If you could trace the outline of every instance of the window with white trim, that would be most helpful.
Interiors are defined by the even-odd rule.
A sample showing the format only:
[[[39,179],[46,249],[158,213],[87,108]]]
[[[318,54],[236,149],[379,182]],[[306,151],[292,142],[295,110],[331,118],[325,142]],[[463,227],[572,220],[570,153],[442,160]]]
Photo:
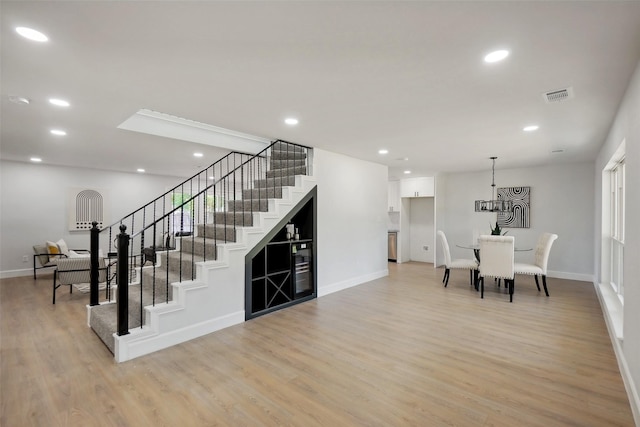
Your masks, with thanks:
[[[623,157],[616,161],[610,171],[610,223],[611,227],[610,232],[610,280],[612,287],[615,289],[622,302],[624,294],[624,283],[623,266],[625,234],[625,159]]]

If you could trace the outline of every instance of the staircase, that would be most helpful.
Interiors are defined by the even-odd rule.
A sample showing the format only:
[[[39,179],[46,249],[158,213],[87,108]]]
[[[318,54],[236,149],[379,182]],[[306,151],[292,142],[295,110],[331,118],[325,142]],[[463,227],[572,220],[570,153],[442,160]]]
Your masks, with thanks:
[[[128,291],[128,312],[129,334],[117,336],[117,304],[111,300],[89,307],[89,325],[115,356],[117,361],[124,361],[244,321],[244,257],[313,187],[313,179],[307,175],[309,171],[308,149],[279,140],[254,158],[261,163],[242,162],[214,184],[200,191],[200,197],[182,204],[191,207],[191,217],[195,220],[194,235],[175,237],[175,248],[155,251],[155,263],[141,255],[142,266],[133,267],[137,280],[130,283]],[[138,231],[141,244],[132,236],[134,260],[138,244],[141,254],[149,237],[144,234],[153,230],[151,242],[157,242],[158,228],[163,231],[168,220],[167,214]],[[209,204],[224,200],[224,210],[221,205],[208,215],[196,215],[194,206]],[[163,201],[153,206],[154,212],[167,203]],[[140,214],[131,221],[131,228],[136,227]],[[189,191],[193,190],[195,180],[191,181]],[[203,178],[198,178],[199,185]]]

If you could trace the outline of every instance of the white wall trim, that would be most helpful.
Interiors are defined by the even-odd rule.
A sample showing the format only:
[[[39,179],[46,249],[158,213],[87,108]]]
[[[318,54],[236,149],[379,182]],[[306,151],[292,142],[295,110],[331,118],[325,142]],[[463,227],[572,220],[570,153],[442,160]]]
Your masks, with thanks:
[[[318,297],[324,296],[355,286],[374,280],[384,277],[388,276],[389,272],[388,269],[387,269],[356,277],[329,285],[326,285],[318,288],[318,292],[317,293]]]
[[[29,276],[33,274],[33,269],[32,267],[28,269],[26,269],[8,270],[0,272],[0,279],[11,278],[18,277]],[[53,272],[53,269],[50,269],[49,272]]]
[[[582,281],[593,283],[594,281],[594,276],[591,274],[584,274],[567,272],[551,271],[547,271],[547,277],[571,280]]]
[[[611,287],[605,284],[600,284],[594,281],[593,284],[600,303],[604,318],[620,371],[627,394],[634,419],[636,425],[640,425],[640,398],[623,351],[622,346],[623,340],[617,337],[616,324],[621,324],[622,320],[614,317],[623,315],[622,310],[615,310],[615,304],[611,305],[613,301],[620,301],[616,298],[608,298],[606,294]]]
[[[199,337],[246,321],[244,310],[237,312],[225,315],[219,317],[161,334],[147,326],[140,329],[134,329],[127,335],[119,336],[114,332],[115,350],[115,358],[117,362],[125,361],[179,344]]]

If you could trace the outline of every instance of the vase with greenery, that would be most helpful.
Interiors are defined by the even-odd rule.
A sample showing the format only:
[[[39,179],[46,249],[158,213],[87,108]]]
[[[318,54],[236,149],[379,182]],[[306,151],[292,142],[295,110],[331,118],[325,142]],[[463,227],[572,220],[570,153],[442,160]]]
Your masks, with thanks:
[[[491,235],[504,235],[508,232],[506,231],[503,233],[497,221],[496,220],[495,227],[495,228],[490,225],[491,231]]]

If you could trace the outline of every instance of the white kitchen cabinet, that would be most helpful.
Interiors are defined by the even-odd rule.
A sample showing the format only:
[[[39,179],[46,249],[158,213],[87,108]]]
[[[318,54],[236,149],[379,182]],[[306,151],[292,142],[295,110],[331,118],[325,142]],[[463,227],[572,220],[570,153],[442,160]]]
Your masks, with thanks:
[[[400,181],[388,181],[388,208],[389,212],[396,212],[400,211],[401,202],[400,195]]]
[[[402,179],[400,182],[400,194],[402,198],[421,197],[432,197],[435,195],[434,186],[434,177],[420,177],[418,178],[412,178]]]

